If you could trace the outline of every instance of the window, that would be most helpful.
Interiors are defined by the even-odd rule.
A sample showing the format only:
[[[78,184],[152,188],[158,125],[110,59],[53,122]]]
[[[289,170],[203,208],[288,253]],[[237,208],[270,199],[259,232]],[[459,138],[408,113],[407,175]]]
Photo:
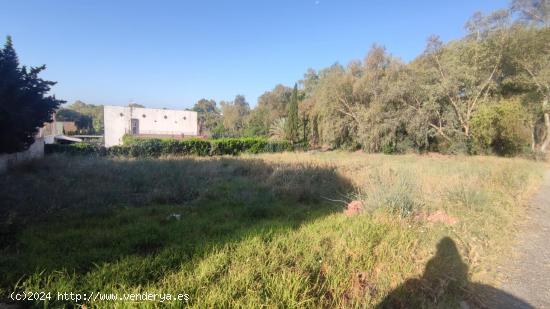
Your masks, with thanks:
[[[144,118],[146,118],[146,115],[144,114],[141,116]]]
[[[167,119],[167,116],[165,114],[164,119]]]
[[[122,113],[119,114],[121,118],[122,117],[125,115]]]
[[[183,120],[186,120],[186,117],[184,115]]]

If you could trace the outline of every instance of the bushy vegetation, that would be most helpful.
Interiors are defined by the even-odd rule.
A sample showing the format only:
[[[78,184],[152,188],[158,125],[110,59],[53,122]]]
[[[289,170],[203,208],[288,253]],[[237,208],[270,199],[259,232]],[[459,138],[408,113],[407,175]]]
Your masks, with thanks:
[[[124,145],[107,148],[95,145],[81,143],[66,145],[53,144],[44,146],[47,154],[58,153],[63,153],[73,155],[117,156],[127,156],[139,158],[151,157],[193,155],[203,156],[226,155],[237,155],[243,153],[248,153],[257,154],[257,153],[290,151],[294,148],[288,141],[271,141],[264,138],[227,138],[207,140],[208,139],[189,139],[185,140],[165,139],[157,139],[151,138],[143,139],[128,137],[124,137]]]
[[[103,105],[99,105],[87,104],[78,100],[73,103],[56,111],[56,120],[61,121],[74,121],[80,134],[103,134],[104,129],[103,118]]]
[[[206,123],[206,131],[226,132],[229,136],[245,136],[256,135],[283,138],[317,147],[354,150],[362,149],[368,152],[398,153],[435,151],[443,153],[490,153],[507,156],[528,152],[546,151],[550,142],[549,86],[550,82],[550,49],[547,43],[550,39],[549,1],[513,0],[510,8],[483,15],[477,12],[466,24],[467,33],[464,38],[446,43],[441,42],[437,36],[429,37],[424,53],[407,63],[393,56],[382,46],[374,45],[364,59],[353,61],[346,65],[335,64],[322,70],[308,70],[300,82],[299,94],[294,95],[291,88],[280,85],[262,95],[254,109],[250,109],[241,96],[222,106],[222,112],[216,108],[216,102],[209,100],[210,110],[198,108],[204,118],[220,120]],[[494,117],[512,117],[503,110],[510,109],[509,101],[521,102],[524,117],[510,122],[504,119],[494,120]],[[492,121],[481,124],[482,118],[487,118],[488,109],[492,110]],[[279,129],[286,118],[286,134],[282,135]],[[489,131],[507,136],[487,136]],[[296,99],[300,100],[296,113]],[[482,126],[485,133],[479,133]]]
[[[407,279],[420,277],[438,242],[444,237],[453,239],[458,249],[456,258],[465,264],[458,276],[454,276],[452,260],[442,259],[437,269],[416,284],[425,292],[412,295],[417,303],[445,307],[457,307],[460,300],[475,301],[479,288],[470,285],[482,279],[486,269],[510,242],[513,223],[521,214],[527,199],[541,180],[543,164],[527,160],[483,157],[462,157],[458,160],[441,156],[390,156],[332,152],[318,154],[294,153],[231,157],[194,157],[151,160],[53,155],[44,160],[20,167],[0,177],[0,193],[2,216],[3,247],[0,252],[0,296],[14,290],[125,293],[188,293],[190,307],[375,307],[389,294],[410,304],[409,295],[396,293]],[[360,199],[368,210],[359,216],[347,217],[341,213],[344,205],[336,200]],[[421,215],[443,211],[459,221],[453,225],[423,220]],[[88,307],[133,307],[135,303],[86,301]],[[55,307],[75,303],[51,301],[31,303],[27,305]],[[165,303],[169,306],[181,306],[186,304]]]
[[[474,152],[479,152],[483,153],[491,150],[500,155],[516,155],[525,152],[530,147],[529,142],[531,135],[528,125],[529,121],[529,114],[519,101],[507,101],[499,104],[482,106],[472,118],[472,135],[474,143]]]

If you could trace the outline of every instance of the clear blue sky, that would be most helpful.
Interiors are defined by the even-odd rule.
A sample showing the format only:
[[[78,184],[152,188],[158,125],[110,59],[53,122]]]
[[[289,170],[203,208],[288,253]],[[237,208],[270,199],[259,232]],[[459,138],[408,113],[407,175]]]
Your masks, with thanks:
[[[22,63],[28,65],[46,64],[48,68],[41,76],[58,82],[53,91],[57,97],[71,102],[78,99],[95,104],[126,105],[130,100],[151,107],[187,108],[203,97],[229,101],[237,94],[244,94],[251,105],[255,105],[258,96],[279,83],[291,85],[302,77],[307,68],[319,69],[337,62],[345,64],[354,59],[362,59],[373,43],[384,45],[392,54],[408,61],[423,51],[426,39],[430,34],[438,34],[445,41],[461,37],[464,33],[464,22],[476,11],[488,12],[508,5],[507,0],[470,0],[452,1],[430,0],[398,0],[390,1],[374,0],[352,1],[323,0],[221,1],[198,0],[188,1],[92,1],[66,0],[68,1],[0,0],[0,36],[12,35]]]

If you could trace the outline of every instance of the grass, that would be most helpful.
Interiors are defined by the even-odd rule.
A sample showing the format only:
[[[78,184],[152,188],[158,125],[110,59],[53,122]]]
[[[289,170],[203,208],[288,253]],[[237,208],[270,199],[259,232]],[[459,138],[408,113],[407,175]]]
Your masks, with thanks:
[[[491,267],[502,251],[509,250],[514,224],[522,215],[527,201],[541,181],[545,165],[527,160],[486,157],[402,156],[369,155],[357,153],[332,152],[319,154],[293,153],[217,158],[167,158],[156,160],[133,160],[53,156],[0,176],[0,199],[6,202],[1,210],[3,248],[0,254],[0,292],[5,295],[14,290],[21,291],[132,293],[188,293],[189,302],[168,302],[170,306],[215,307],[369,307],[413,301],[424,306],[456,306],[461,299],[477,298],[469,287],[474,282],[490,283]],[[333,200],[361,199],[367,211],[358,216],[347,217],[342,214],[343,204]],[[426,222],[417,215],[442,211],[460,220],[454,225]],[[159,306],[154,302],[87,301],[89,307],[108,307]],[[457,246],[452,258],[441,258],[438,242]],[[410,278],[418,278],[423,291],[411,293]],[[45,305],[58,306],[75,304],[53,300]],[[42,306],[42,301],[27,304]],[[454,275],[449,269],[461,269]]]

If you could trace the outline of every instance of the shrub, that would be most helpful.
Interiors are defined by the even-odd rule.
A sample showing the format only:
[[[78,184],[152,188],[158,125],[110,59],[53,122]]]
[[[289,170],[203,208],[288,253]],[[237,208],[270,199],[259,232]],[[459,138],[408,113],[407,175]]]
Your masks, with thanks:
[[[46,144],[44,150],[46,154],[57,153],[62,153],[70,155],[92,155],[101,156],[107,154],[107,149],[104,147],[91,144],[81,143],[75,144],[66,144],[68,145],[60,144]]]
[[[255,153],[255,154],[265,152],[278,152],[276,151],[269,151],[268,144],[274,142],[269,142],[265,139],[261,138],[222,138],[224,139],[211,140],[211,155],[235,155],[242,152]]]
[[[293,145],[289,143],[291,142],[285,141],[268,141],[264,148],[264,152],[269,152],[271,153],[289,151],[293,151],[294,149]]]
[[[171,139],[144,139],[128,138],[124,137],[125,144],[121,146],[114,146],[109,148],[83,143],[67,145],[57,145],[59,144],[46,145],[46,153],[63,153],[72,155],[121,156],[126,156],[140,158],[157,157],[171,155],[194,155],[203,156],[226,155],[237,155],[241,153],[249,153],[280,152],[293,150],[292,145],[286,141],[271,141],[261,138],[227,138],[210,140],[198,139],[179,140]]]
[[[373,168],[369,177],[370,180],[367,186],[361,187],[358,197],[363,203],[366,209],[371,211],[382,208],[391,213],[400,215],[402,217],[407,217],[417,212],[423,207],[424,203],[422,199],[417,193],[419,190],[415,180],[415,175],[403,172],[397,172],[393,169],[377,168]]]
[[[508,156],[516,155],[524,151],[529,144],[529,128],[527,124],[528,120],[528,113],[522,105],[517,101],[505,101],[496,105],[486,106],[481,107],[476,113],[472,119],[472,124],[473,150],[477,153],[495,153],[499,155]]]

